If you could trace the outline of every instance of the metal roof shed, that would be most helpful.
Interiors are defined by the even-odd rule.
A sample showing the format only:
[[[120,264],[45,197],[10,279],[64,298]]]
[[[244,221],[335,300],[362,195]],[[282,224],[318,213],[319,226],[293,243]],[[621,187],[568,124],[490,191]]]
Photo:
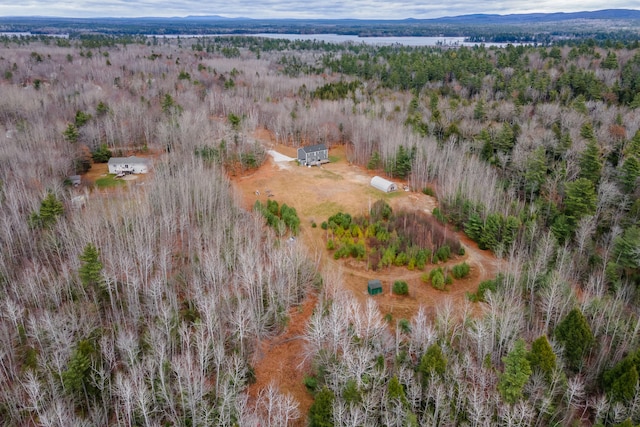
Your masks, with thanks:
[[[396,184],[388,180],[378,176],[374,176],[371,180],[371,185],[376,188],[384,192],[392,192],[397,190],[398,189]]]
[[[376,279],[372,280],[368,280],[368,286],[367,288],[369,295],[373,295],[380,294],[383,292],[382,284],[380,280]]]

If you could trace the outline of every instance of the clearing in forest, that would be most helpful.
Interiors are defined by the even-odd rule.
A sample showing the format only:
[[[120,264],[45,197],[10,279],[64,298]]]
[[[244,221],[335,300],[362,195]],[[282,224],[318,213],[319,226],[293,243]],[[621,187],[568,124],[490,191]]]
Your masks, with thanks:
[[[447,229],[450,234],[456,237],[464,248],[465,254],[461,256],[455,254],[449,261],[435,265],[428,263],[424,270],[409,270],[405,267],[390,266],[374,270],[367,262],[349,258],[335,260],[326,247],[327,231],[321,228],[321,223],[339,212],[348,213],[354,217],[367,215],[376,201],[383,200],[391,206],[394,212],[420,212],[430,214],[438,204],[434,198],[417,191],[400,191],[385,193],[371,187],[370,180],[376,173],[348,163],[343,146],[331,148],[330,155],[333,161],[320,167],[300,167],[295,160],[286,160],[296,156],[295,148],[271,145],[277,162],[272,155],[264,165],[248,174],[233,178],[233,184],[240,190],[246,210],[252,209],[257,199],[265,205],[269,199],[295,208],[300,218],[300,235],[295,244],[304,244],[312,255],[320,255],[322,266],[332,265],[343,270],[343,286],[351,291],[362,303],[369,297],[366,288],[368,279],[381,279],[386,290],[375,298],[383,314],[390,313],[394,319],[410,319],[421,306],[432,308],[449,298],[456,307],[460,308],[466,303],[465,292],[475,292],[480,281],[495,277],[498,261],[490,252],[481,250],[462,233]],[[471,267],[471,274],[466,278],[454,281],[447,291],[438,291],[420,280],[421,275],[433,268],[452,266],[466,261]],[[406,280],[409,285],[409,295],[400,297],[391,294],[391,286],[394,280]],[[406,183],[395,180],[400,189]]]
[[[385,193],[372,187],[369,182],[376,173],[351,164],[347,161],[344,147],[332,147],[329,153],[332,162],[318,167],[305,167],[297,164],[295,148],[274,144],[264,132],[259,135],[264,145],[270,147],[268,161],[259,168],[242,176],[233,177],[232,183],[241,194],[245,209],[251,210],[257,200],[266,205],[268,199],[296,208],[300,221],[300,234],[293,244],[304,244],[311,256],[318,256],[323,267],[342,272],[341,285],[350,291],[363,303],[369,298],[375,298],[382,313],[391,315],[394,321],[412,318],[421,305],[431,311],[448,299],[459,312],[467,305],[466,292],[476,292],[479,282],[495,277],[499,261],[488,251],[479,250],[477,245],[460,232],[447,231],[460,242],[466,254],[460,256],[455,254],[447,263],[427,264],[424,270],[410,270],[406,267],[386,266],[374,271],[366,261],[353,258],[334,259],[333,252],[327,250],[328,230],[322,229],[321,223],[339,212],[348,213],[354,217],[367,215],[376,201],[383,200],[391,206],[394,212],[418,212],[430,215],[438,203],[435,199],[418,191],[400,191]],[[301,309],[292,309],[290,328],[281,336],[262,343],[254,363],[257,381],[248,391],[254,399],[261,389],[273,381],[284,391],[292,394],[299,403],[302,417],[297,425],[305,425],[304,420],[313,400],[303,383],[304,374],[311,373],[309,363],[303,363],[303,341],[301,337],[312,311],[307,300]],[[454,281],[447,291],[439,291],[421,280],[422,275],[437,267],[450,267],[463,262],[469,263],[471,270],[469,276]],[[409,285],[409,296],[392,295],[391,287],[395,280],[405,280]],[[372,297],[367,294],[368,279],[381,279],[384,287],[383,293]],[[402,189],[405,182],[394,180]]]

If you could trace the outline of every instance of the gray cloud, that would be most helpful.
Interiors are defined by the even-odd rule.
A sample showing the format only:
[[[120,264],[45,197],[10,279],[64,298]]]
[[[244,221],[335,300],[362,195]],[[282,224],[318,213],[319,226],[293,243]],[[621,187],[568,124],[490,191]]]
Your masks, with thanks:
[[[102,17],[106,16],[119,17],[156,16],[216,15],[231,17],[272,18],[343,18],[376,19],[431,18],[477,13],[494,13],[498,14],[594,10],[609,8],[638,8],[637,0],[610,0],[605,4],[600,0],[566,0],[560,3],[556,0],[502,0],[487,0],[480,2],[476,0],[432,0],[428,2],[424,0],[395,1],[367,0],[336,1],[330,0],[291,1],[285,0],[265,0],[258,2],[246,0],[233,1],[161,0],[153,1],[147,0],[28,0],[20,2],[0,0],[0,16],[41,15],[75,17]]]

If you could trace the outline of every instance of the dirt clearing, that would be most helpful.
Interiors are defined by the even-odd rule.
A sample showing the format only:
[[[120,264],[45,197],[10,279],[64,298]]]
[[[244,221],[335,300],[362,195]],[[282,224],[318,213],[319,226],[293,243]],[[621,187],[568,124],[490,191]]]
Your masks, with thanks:
[[[375,297],[383,314],[390,313],[395,318],[411,318],[421,305],[431,308],[448,298],[460,309],[466,302],[465,294],[476,290],[479,282],[495,276],[498,260],[488,251],[483,251],[461,233],[454,232],[465,248],[465,255],[455,257],[447,263],[438,266],[451,266],[465,261],[471,265],[471,275],[465,279],[457,281],[445,292],[436,290],[421,281],[420,276],[436,265],[430,265],[423,271],[410,271],[404,267],[391,267],[377,271],[367,270],[365,262],[352,259],[334,261],[325,247],[325,232],[319,225],[330,216],[341,211],[349,213],[354,216],[367,214],[375,201],[382,199],[389,203],[395,212],[402,210],[409,211],[419,210],[429,213],[438,205],[435,199],[420,192],[402,190],[387,194],[370,186],[370,181],[375,173],[348,163],[343,147],[330,148],[330,156],[338,160],[318,167],[306,167],[298,165],[294,159],[296,155],[296,148],[270,144],[272,154],[263,166],[247,175],[234,178],[233,182],[242,195],[245,207],[251,210],[256,200],[266,203],[269,198],[296,208],[301,221],[300,242],[306,246],[312,254],[321,254],[322,264],[340,266],[344,273],[343,281],[344,287],[352,291],[362,303],[369,297],[366,291],[367,279],[380,278],[385,286],[385,292]],[[406,280],[410,286],[410,295],[405,297],[391,296],[390,287],[394,280]],[[394,179],[400,189],[405,183]],[[314,222],[318,227],[312,228]]]
[[[468,307],[466,292],[475,292],[480,281],[495,277],[500,262],[488,251],[483,251],[461,233],[448,230],[457,236],[465,249],[465,255],[455,257],[446,264],[428,265],[424,271],[410,271],[405,267],[391,267],[376,271],[368,270],[365,262],[352,259],[335,260],[326,249],[326,232],[319,226],[330,216],[342,211],[355,216],[368,214],[373,203],[380,199],[386,200],[395,212],[420,210],[430,214],[437,204],[435,199],[420,192],[402,190],[387,194],[370,186],[370,182],[375,173],[348,163],[343,146],[330,149],[331,163],[316,167],[303,167],[296,162],[296,148],[274,144],[265,132],[256,135],[269,150],[270,157],[260,168],[246,175],[232,178],[232,183],[242,196],[244,207],[250,211],[257,199],[264,203],[270,199],[295,207],[301,220],[301,232],[296,244],[304,244],[311,255],[320,255],[321,265],[342,272],[342,286],[352,292],[361,303],[374,297],[382,313],[392,315],[392,327],[399,319],[411,319],[422,305],[432,312],[449,299],[458,314]],[[291,310],[289,327],[282,336],[261,342],[254,363],[257,382],[249,388],[249,394],[254,400],[261,389],[273,381],[285,392],[290,393],[298,401],[302,418],[293,425],[303,426],[313,398],[303,384],[304,375],[310,372],[309,361],[304,360],[304,341],[301,337],[316,303],[315,297],[310,297],[299,307]],[[465,261],[471,266],[471,274],[465,279],[455,280],[448,291],[437,291],[421,280],[421,276],[432,268],[455,265]],[[397,297],[390,292],[394,280],[406,280],[411,291],[408,296]],[[383,280],[384,293],[370,298],[367,292],[367,281],[374,278]],[[406,182],[394,180],[401,190]],[[476,304],[471,309],[477,312],[480,306]]]

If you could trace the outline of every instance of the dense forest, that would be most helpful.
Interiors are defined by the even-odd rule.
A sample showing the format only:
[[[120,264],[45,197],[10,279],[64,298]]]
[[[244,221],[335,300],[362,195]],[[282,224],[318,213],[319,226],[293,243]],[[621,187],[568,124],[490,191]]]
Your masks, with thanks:
[[[2,425],[291,425],[497,425],[640,425],[640,48],[637,41],[587,40],[544,47],[524,46],[459,48],[346,45],[236,37],[163,38],[87,36],[74,38],[3,37],[0,58],[0,418]],[[283,245],[260,211],[243,210],[228,178],[260,166],[266,151],[253,137],[255,129],[268,129],[278,143],[344,145],[351,163],[406,182],[438,198],[441,220],[505,260],[505,267],[465,309],[456,309],[445,299],[396,328],[390,328],[373,300],[363,307],[341,287],[339,271],[325,271],[301,245]],[[246,386],[255,380],[252,362],[259,340],[283,332],[290,310],[311,294],[318,294],[318,304],[305,329],[305,354],[315,370],[306,383],[315,400],[308,414],[299,412],[296,400],[273,384],[251,400]],[[84,173],[112,156],[147,155],[154,158],[154,174],[143,184],[124,187],[72,186],[67,177]]]

